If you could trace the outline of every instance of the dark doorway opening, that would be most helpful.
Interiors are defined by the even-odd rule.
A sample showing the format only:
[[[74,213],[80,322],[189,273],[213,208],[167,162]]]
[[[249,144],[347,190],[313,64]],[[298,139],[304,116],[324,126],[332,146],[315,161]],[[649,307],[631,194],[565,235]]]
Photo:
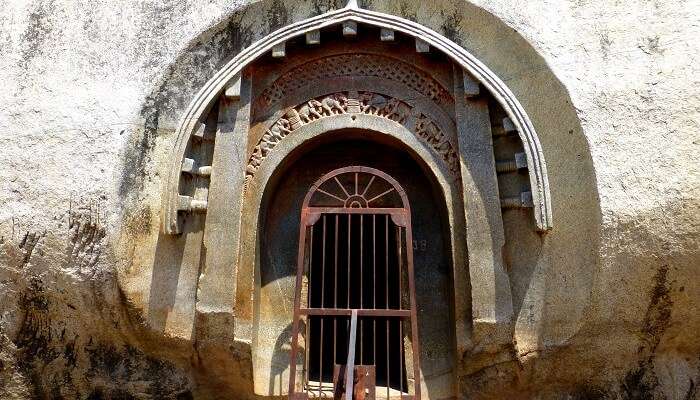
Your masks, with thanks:
[[[370,366],[371,380],[384,387],[387,399],[409,394],[407,377],[420,376],[419,360],[411,355],[419,353],[412,246],[411,211],[405,192],[395,179],[378,169],[361,166],[349,166],[336,169],[324,175],[310,187],[302,206],[292,339],[291,371],[294,378],[298,361],[297,354],[303,353],[302,386],[304,393],[325,397],[330,389],[334,398],[342,398],[342,386],[353,392],[353,372],[357,366],[368,375],[364,366]],[[414,386],[415,398],[420,399],[420,389]],[[290,394],[296,385],[293,377],[290,381]],[[303,352],[299,346],[300,336],[304,340]],[[410,364],[410,375],[405,372]],[[341,370],[346,371],[344,376],[339,375]]]
[[[400,274],[399,253],[400,227],[394,223],[389,215],[324,214],[314,226],[317,236],[311,245],[310,308],[391,309],[407,308],[406,299],[402,299],[402,293],[407,293],[405,273]],[[403,335],[408,330],[397,317],[359,317],[355,353],[355,363],[361,365],[376,365],[376,384],[405,392],[407,391]],[[350,317],[324,316],[310,316],[309,335],[309,380],[316,382],[333,382],[334,364],[347,364]]]

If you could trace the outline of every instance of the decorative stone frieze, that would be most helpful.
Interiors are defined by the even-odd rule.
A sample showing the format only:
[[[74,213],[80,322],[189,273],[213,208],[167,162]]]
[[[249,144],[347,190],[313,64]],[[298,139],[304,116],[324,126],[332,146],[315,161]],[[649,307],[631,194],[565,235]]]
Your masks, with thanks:
[[[317,120],[341,114],[356,113],[379,116],[403,125],[410,130],[432,148],[445,162],[451,172],[455,174],[459,173],[459,164],[455,145],[434,120],[416,107],[409,104],[399,99],[372,92],[351,92],[336,93],[312,99],[298,106],[291,108],[268,128],[257,143],[250,156],[246,168],[246,180],[252,178],[260,165],[277,144],[299,127]]]

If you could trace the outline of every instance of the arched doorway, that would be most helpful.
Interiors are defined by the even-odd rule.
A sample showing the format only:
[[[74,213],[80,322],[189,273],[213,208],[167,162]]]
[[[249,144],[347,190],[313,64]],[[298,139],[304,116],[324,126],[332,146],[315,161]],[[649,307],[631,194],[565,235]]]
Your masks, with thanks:
[[[311,143],[331,132],[354,132],[374,143],[395,140],[421,163],[419,169],[429,172],[446,206],[443,221],[447,234],[442,238],[452,280],[441,295],[450,298],[453,318],[443,330],[454,337],[447,352],[440,353],[442,362],[454,363],[451,353],[463,358],[474,348],[510,354],[513,310],[509,280],[504,267],[502,210],[518,210],[517,219],[535,221],[538,230],[551,228],[546,171],[534,130],[518,103],[502,82],[462,48],[424,27],[399,18],[363,10],[351,3],[347,8],[292,25],[269,36],[236,57],[211,80],[192,103],[179,130],[175,153],[178,161],[173,164],[163,202],[164,233],[176,234],[189,224],[186,246],[196,259],[203,245],[204,271],[197,282],[198,329],[204,332],[221,329],[238,345],[250,364],[254,394],[266,396],[286,394],[288,355],[277,357],[288,350],[294,283],[283,277],[294,276],[295,261],[288,263],[278,254],[297,256],[296,244],[279,254],[271,251],[272,246],[289,246],[298,231],[298,208],[289,209],[290,201],[304,197],[287,195],[285,219],[293,231],[266,230],[270,215],[279,211],[269,204],[274,188],[298,180],[282,178],[295,160],[305,159]],[[334,159],[354,158],[337,167],[360,164],[355,157],[363,149],[341,149],[333,154]],[[305,192],[320,173],[316,159],[307,167],[315,176],[301,190]],[[413,181],[382,167],[405,186]],[[453,383],[451,368],[435,369],[449,381]],[[279,318],[267,318],[281,307]],[[450,396],[456,391],[450,390],[434,397]],[[444,306],[435,313],[445,315]],[[415,192],[424,192],[429,183]]]
[[[401,328],[387,317],[359,317],[355,365],[375,365],[377,398],[386,398],[388,388],[392,398],[415,393],[412,357],[403,352],[414,342],[420,343],[416,364],[420,363],[423,398],[446,398],[454,395],[456,359],[453,304],[450,292],[453,285],[449,232],[444,199],[433,178],[401,145],[393,141],[383,143],[366,139],[367,133],[344,130],[337,132],[297,152],[274,178],[260,214],[264,217],[261,235],[261,270],[257,349],[260,359],[272,359],[267,380],[271,393],[285,394],[293,335],[290,324],[293,313],[289,301],[293,296],[299,251],[297,238],[302,220],[303,200],[309,189],[323,175],[354,162],[387,172],[405,189],[406,203],[411,205],[412,239],[406,242],[404,229],[402,257],[407,262],[407,243],[414,254],[417,321],[417,337],[398,348],[401,336],[411,334],[410,325]],[[353,217],[349,235],[346,215],[334,214],[325,218],[326,253],[325,257],[326,277],[321,277],[323,255],[319,246],[323,237],[324,219],[319,218],[315,224],[311,281],[304,290],[312,296],[312,306],[318,309],[320,296],[325,295],[325,308],[345,308],[349,289],[351,308],[383,308],[388,294],[391,308],[395,308],[400,286],[407,295],[407,275],[400,282],[392,279],[397,271],[398,254],[383,249],[397,249],[395,222],[379,214]],[[308,325],[310,337],[309,366],[301,360],[297,382],[311,385],[310,397],[319,397],[319,381],[323,381],[322,396],[329,396],[333,380],[334,364],[344,364],[347,356],[349,316],[342,316],[325,320],[322,334],[319,320]],[[370,200],[384,192],[379,178],[375,178],[367,193]],[[342,174],[337,177],[352,195],[354,191],[354,174]],[[300,352],[305,353],[306,326],[302,324],[300,330]],[[372,178],[358,176],[358,191],[362,193]],[[319,187],[332,194],[344,194],[333,178],[334,188]],[[397,205],[400,200],[387,194],[383,205]],[[378,244],[374,252],[377,264],[372,261],[372,229]],[[348,262],[355,268],[347,285]],[[362,239],[364,257],[358,258]],[[348,236],[352,256],[348,261]],[[327,197],[332,201],[322,204],[332,206],[334,197]],[[391,278],[386,280],[386,267]],[[326,284],[320,293],[321,281]],[[377,285],[376,293],[369,289]]]
[[[376,378],[382,379],[388,400],[392,390],[399,392],[397,397],[409,394],[420,399],[420,386],[410,385],[420,373],[418,351],[418,340],[413,259],[411,213],[405,192],[394,178],[377,169],[361,166],[350,166],[334,170],[321,177],[308,191],[301,212],[298,259],[290,368],[290,398],[302,394],[307,395],[317,388],[318,397],[322,397],[325,382],[333,383],[333,397],[339,397],[343,380],[347,390],[352,390],[354,373],[373,391]],[[297,354],[302,357],[300,391],[296,391]],[[304,350],[300,349],[300,335],[304,338]],[[299,330],[303,323],[305,335]]]

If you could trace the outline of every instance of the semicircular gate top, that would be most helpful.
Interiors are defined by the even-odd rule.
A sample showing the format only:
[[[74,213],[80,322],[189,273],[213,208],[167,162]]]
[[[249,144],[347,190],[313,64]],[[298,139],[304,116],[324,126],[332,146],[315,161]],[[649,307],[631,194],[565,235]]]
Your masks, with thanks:
[[[408,200],[405,192],[395,179],[383,172],[374,168],[358,166],[350,166],[334,170],[321,177],[312,185],[304,199],[302,208],[313,207],[324,207],[352,209],[357,208],[403,208],[410,212]]]

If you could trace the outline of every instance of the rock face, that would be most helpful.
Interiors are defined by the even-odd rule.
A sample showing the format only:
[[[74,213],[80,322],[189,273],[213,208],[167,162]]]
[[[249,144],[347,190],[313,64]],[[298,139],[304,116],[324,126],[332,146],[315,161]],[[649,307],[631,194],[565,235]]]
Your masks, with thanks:
[[[259,365],[250,329],[219,309],[193,306],[206,297],[195,280],[206,281],[206,271],[196,264],[191,277],[176,263],[182,242],[162,234],[161,201],[181,117],[198,92],[234,55],[276,29],[345,6],[334,1],[154,1],[128,4],[37,0],[5,4],[0,17],[4,91],[0,92],[0,310],[0,399],[117,399],[254,398],[261,390],[253,384]],[[509,0],[423,1],[363,1],[361,7],[413,20],[434,30],[468,50],[504,81],[529,115],[537,131],[549,174],[554,226],[548,234],[535,233],[532,220],[517,210],[504,211],[504,261],[514,314],[506,335],[486,344],[473,338],[491,335],[474,324],[459,339],[457,394],[472,399],[700,399],[700,312],[700,181],[697,158],[700,122],[700,51],[693,38],[700,37],[696,5],[680,2],[640,2],[610,3],[545,1],[534,5]],[[474,286],[455,296],[470,305]],[[182,319],[182,303],[193,309],[189,322]],[[242,294],[252,301],[255,290]]]
[[[176,366],[177,361],[167,360],[144,352],[145,336],[127,313],[127,306],[115,279],[112,258],[105,242],[106,229],[97,210],[79,206],[54,220],[54,232],[23,232],[16,226],[17,237],[6,237],[3,244],[2,269],[2,302],[3,306],[1,383],[2,397],[14,399],[35,398],[191,398],[190,384],[186,373]]]

